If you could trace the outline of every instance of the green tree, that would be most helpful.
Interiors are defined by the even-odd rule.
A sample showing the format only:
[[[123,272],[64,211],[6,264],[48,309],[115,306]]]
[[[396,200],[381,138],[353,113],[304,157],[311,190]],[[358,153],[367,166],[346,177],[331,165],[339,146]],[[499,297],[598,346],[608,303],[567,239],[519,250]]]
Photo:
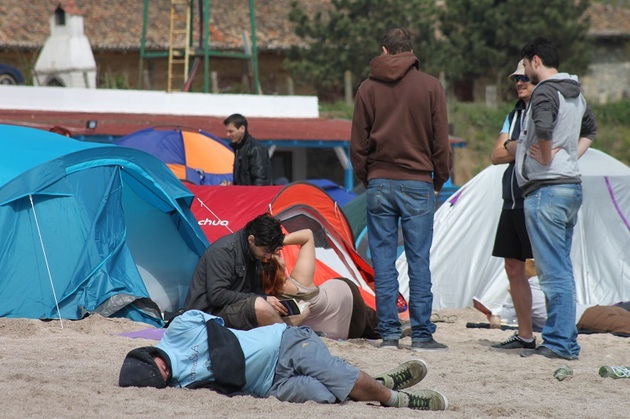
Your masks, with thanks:
[[[347,70],[352,71],[355,89],[369,73],[369,61],[380,53],[380,38],[387,29],[397,26],[408,28],[414,35],[414,51],[423,64],[425,55],[434,41],[435,0],[332,0],[330,9],[309,16],[306,10],[309,6],[304,6],[297,2],[293,2],[289,18],[296,26],[296,34],[306,41],[308,47],[294,47],[289,52],[288,58],[285,62],[285,68],[303,81],[313,84],[322,98],[333,99],[341,97],[343,90],[343,73]]]
[[[556,44],[559,50],[561,62],[560,70],[576,74],[583,73],[589,61],[589,47],[586,39],[589,23],[584,14],[589,5],[589,0],[445,0],[439,14],[440,37],[435,52],[435,63],[442,68],[449,82],[472,85],[471,81],[475,80],[482,76],[494,75],[499,86],[507,84],[506,78],[515,68],[523,46],[536,37],[546,37]]]

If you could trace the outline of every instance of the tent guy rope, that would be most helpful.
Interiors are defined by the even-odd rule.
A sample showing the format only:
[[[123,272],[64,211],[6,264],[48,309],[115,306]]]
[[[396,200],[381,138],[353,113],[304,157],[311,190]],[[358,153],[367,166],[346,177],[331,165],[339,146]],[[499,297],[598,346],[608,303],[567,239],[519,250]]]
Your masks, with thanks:
[[[29,193],[29,197],[34,216],[35,223],[36,225],[41,247],[43,254],[50,283],[57,311],[59,316],[60,324],[61,328],[63,328],[63,320],[61,314],[57,297],[53,282],[48,259],[44,245],[40,227],[32,196]]]

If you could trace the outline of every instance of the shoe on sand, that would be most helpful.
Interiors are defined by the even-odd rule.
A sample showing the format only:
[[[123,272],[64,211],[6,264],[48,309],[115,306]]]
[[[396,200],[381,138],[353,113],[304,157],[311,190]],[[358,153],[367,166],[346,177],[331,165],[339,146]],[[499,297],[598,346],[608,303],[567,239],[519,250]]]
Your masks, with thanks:
[[[506,349],[504,350],[513,349],[536,349],[536,339],[534,338],[531,342],[527,342],[522,339],[518,334],[519,333],[514,333],[510,338],[505,341],[495,344],[491,345],[491,349]]]
[[[429,341],[416,341],[412,340],[411,351],[417,352],[424,351],[447,351],[449,347],[443,344],[439,343],[433,339]]]
[[[407,388],[412,386],[424,379],[428,371],[428,367],[424,361],[415,359],[406,362],[393,369],[374,377],[377,380],[382,382],[385,387],[392,390],[398,390]]]
[[[398,391],[398,407],[400,408],[405,407],[416,410],[432,410],[434,411],[447,410],[448,406],[448,402],[445,396],[436,391],[430,390],[411,390],[407,391]]]
[[[534,355],[541,355],[547,358],[552,359],[560,359],[569,360],[569,361],[578,359],[578,357],[576,356],[565,357],[553,351],[542,345],[541,345],[534,349],[527,349],[523,350],[520,354],[521,357],[528,357]]]

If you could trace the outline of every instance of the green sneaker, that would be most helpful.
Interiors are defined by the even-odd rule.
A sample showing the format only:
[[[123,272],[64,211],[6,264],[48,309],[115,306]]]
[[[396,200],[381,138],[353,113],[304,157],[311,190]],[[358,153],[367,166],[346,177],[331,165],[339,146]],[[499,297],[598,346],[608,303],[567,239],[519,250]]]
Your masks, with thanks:
[[[434,411],[447,410],[448,406],[448,402],[445,396],[436,391],[430,390],[412,390],[408,391],[398,391],[398,407],[401,408],[405,407],[416,410],[432,410]]]
[[[421,360],[410,360],[389,371],[388,371],[373,378],[383,383],[383,385],[389,389],[394,390],[404,389],[414,385],[421,381],[427,375],[428,369],[426,363]]]

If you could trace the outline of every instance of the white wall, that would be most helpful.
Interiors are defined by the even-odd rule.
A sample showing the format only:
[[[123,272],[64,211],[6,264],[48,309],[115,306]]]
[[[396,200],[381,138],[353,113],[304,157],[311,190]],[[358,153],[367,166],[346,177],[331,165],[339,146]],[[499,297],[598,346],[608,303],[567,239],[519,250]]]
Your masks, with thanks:
[[[66,18],[64,25],[57,25],[55,13],[50,18],[51,34],[46,41],[40,53],[34,68],[34,78],[33,82],[35,86],[47,86],[52,79],[56,79],[66,87],[89,88],[96,89],[96,64],[88,38],[84,34],[82,16],[64,14]]]
[[[190,93],[154,91],[44,87],[0,85],[0,109],[44,111],[112,113],[136,113],[201,116],[223,116],[235,113],[240,113],[248,117],[319,118],[318,100],[316,96],[280,96]]]

